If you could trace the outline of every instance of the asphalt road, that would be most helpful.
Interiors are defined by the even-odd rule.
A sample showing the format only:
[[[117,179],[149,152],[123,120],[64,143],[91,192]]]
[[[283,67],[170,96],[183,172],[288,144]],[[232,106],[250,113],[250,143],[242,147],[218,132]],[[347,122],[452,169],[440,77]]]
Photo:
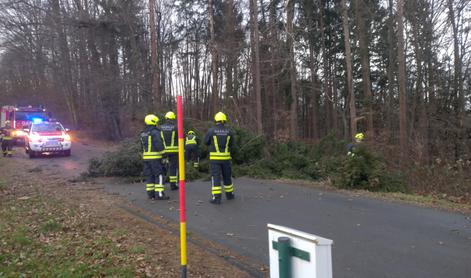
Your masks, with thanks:
[[[191,182],[187,184],[187,225],[189,231],[203,236],[257,262],[268,264],[268,248],[267,223],[287,226],[334,240],[333,253],[333,273],[336,278],[420,277],[429,278],[471,278],[471,220],[469,216],[416,206],[361,197],[356,197],[281,183],[243,178],[234,181],[237,199],[230,201],[223,200],[222,205],[216,206],[208,203],[210,188],[209,182]],[[104,184],[105,191],[124,196],[136,206],[172,220],[178,221],[178,193],[167,190],[167,194],[172,198],[168,201],[151,201],[146,199],[144,184]],[[86,168],[86,163],[91,156],[101,153],[103,149],[76,143],[71,158],[53,158],[33,159],[34,163],[62,175],[77,175]],[[19,159],[28,159],[23,154]]]
[[[217,206],[208,203],[210,188],[208,182],[192,182],[187,184],[187,221],[188,229],[226,246],[242,255],[263,263],[268,264],[268,255],[267,223],[277,224],[301,230],[334,240],[333,252],[333,267],[334,277],[342,278],[413,277],[460,277],[467,278],[471,277],[471,219],[467,216],[408,205],[321,191],[293,185],[242,178],[235,180],[237,198]],[[125,196],[136,206],[178,222],[178,196],[176,192],[167,192],[171,197],[171,201],[148,201],[146,197],[143,184],[109,184],[105,186],[107,191]]]

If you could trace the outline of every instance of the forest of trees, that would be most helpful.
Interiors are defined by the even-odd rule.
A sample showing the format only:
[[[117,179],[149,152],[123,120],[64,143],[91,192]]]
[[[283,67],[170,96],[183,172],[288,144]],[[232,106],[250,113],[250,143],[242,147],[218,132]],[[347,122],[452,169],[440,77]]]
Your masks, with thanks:
[[[186,117],[207,122],[219,110],[226,112],[234,125],[243,127],[274,140],[296,139],[314,143],[329,134],[349,140],[357,131],[365,132],[369,141],[409,154],[422,164],[437,158],[454,160],[470,158],[471,104],[471,0],[206,0],[0,0],[0,104],[46,104],[76,127],[99,129],[115,140],[126,136],[130,125],[140,124],[146,112],[162,113],[174,107],[175,95],[184,95]]]

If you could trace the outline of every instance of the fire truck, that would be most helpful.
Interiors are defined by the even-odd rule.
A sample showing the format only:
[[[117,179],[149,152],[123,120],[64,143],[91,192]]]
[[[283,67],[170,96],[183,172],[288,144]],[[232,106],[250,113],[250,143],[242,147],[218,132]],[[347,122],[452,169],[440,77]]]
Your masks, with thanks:
[[[0,127],[5,127],[8,120],[13,131],[12,135],[15,138],[17,143],[23,143],[26,134],[25,129],[29,128],[34,121],[45,121],[49,119],[51,115],[47,111],[44,106],[35,106],[20,107],[9,105],[0,107]]]

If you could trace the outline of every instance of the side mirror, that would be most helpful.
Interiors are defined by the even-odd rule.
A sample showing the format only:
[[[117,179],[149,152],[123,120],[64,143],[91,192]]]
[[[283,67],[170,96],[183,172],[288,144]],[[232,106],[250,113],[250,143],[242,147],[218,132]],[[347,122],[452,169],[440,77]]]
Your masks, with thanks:
[[[68,132],[71,130],[69,128],[65,128],[65,131]]]

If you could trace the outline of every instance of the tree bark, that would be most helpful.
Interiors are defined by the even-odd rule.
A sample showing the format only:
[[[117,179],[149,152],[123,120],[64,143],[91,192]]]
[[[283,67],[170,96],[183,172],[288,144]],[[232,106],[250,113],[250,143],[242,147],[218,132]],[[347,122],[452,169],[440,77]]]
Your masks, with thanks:
[[[354,90],[353,85],[352,62],[352,57],[350,41],[350,36],[349,23],[348,10],[346,4],[346,0],[341,0],[342,18],[344,38],[345,52],[345,57],[347,76],[347,90],[349,97],[350,122],[350,130],[352,140],[357,132],[356,109],[356,102]]]
[[[311,44],[309,48],[310,56],[310,62],[311,88],[311,101],[312,109],[311,107],[312,113],[312,120],[311,118],[312,124],[312,137],[314,141],[317,141],[319,138],[318,115],[318,111],[319,107],[318,101],[319,87],[318,80],[316,72],[315,64],[314,51],[314,46]]]
[[[397,22],[398,28],[397,33],[398,55],[398,72],[399,94],[399,114],[400,144],[401,150],[403,157],[406,153],[407,149],[407,127],[406,116],[407,111],[406,102],[406,78],[405,73],[406,69],[405,64],[404,39],[404,25],[403,20],[404,16],[404,0],[397,0]]]
[[[259,44],[259,40],[258,15],[258,7],[257,0],[250,0],[250,14],[251,36],[252,64],[253,80],[253,84],[255,92],[256,98],[256,120],[257,134],[260,135],[263,133],[262,112],[261,82],[260,79],[260,63]]]
[[[457,16],[458,18],[460,12],[458,10],[458,15],[455,12],[453,2],[457,2],[459,1],[448,0],[447,2],[448,6],[450,23],[451,23],[453,35],[453,42],[454,64],[454,70],[453,87],[456,98],[457,129],[455,143],[455,160],[459,159],[463,153],[461,140],[464,138],[464,131],[463,126],[465,106],[465,99],[463,87],[462,76],[462,69],[460,48],[458,34],[458,27]]]
[[[289,50],[289,59],[290,67],[289,65],[291,88],[291,93],[290,116],[290,135],[291,139],[297,139],[297,102],[296,79],[296,69],[294,57],[294,39],[293,24],[294,14],[295,0],[287,0],[286,6],[287,12],[287,42]]]
[[[271,95],[272,102],[271,107],[271,115],[273,115],[272,124],[272,135],[275,140],[278,136],[278,108],[277,95],[279,88],[278,81],[277,79],[279,62],[276,60],[279,55],[278,49],[279,37],[278,39],[277,20],[277,11],[276,11],[279,1],[280,0],[274,0],[270,2],[269,11],[270,38],[270,75],[271,73],[270,82],[270,86],[271,90],[267,93]]]
[[[364,101],[366,108],[366,114],[368,134],[370,138],[374,136],[373,121],[373,97],[371,87],[370,69],[369,58],[368,34],[368,30],[365,24],[365,15],[364,10],[368,8],[364,6],[363,0],[355,0],[355,10],[357,26],[357,32],[359,40],[359,49],[361,61],[362,69],[363,86],[364,96]]]
[[[416,147],[420,150],[418,158],[420,161],[427,162],[428,160],[428,118],[426,114],[425,99],[423,85],[424,81],[423,58],[423,51],[421,46],[424,39],[420,34],[421,28],[419,20],[426,20],[420,16],[423,12],[417,0],[414,0],[412,4],[414,12],[411,17],[411,26],[413,37],[412,43],[414,50],[416,65],[416,95],[414,99],[418,103],[415,105],[418,109],[411,108],[413,112],[410,120],[411,132],[408,134],[412,134],[416,128],[412,129],[415,121],[414,119],[416,113],[415,110],[418,110],[417,120],[418,119],[416,136],[419,146]]]
[[[149,18],[150,24],[151,46],[151,57],[152,79],[152,84],[151,86],[152,90],[152,94],[154,97],[154,108],[158,111],[161,106],[161,101],[162,101],[161,97],[160,84],[160,70],[158,58],[158,32],[157,32],[155,15],[156,13],[155,4],[155,0],[149,0]]]
[[[461,77],[462,73],[462,69],[460,56],[460,50],[458,34],[458,26],[457,26],[455,10],[453,4],[454,0],[449,0],[447,1],[449,12],[449,19],[452,27],[453,37],[453,42],[454,64],[454,72],[453,85],[454,91],[458,100],[457,103],[457,110],[460,117],[464,110],[464,95],[462,91]]]
[[[73,80],[70,51],[66,33],[64,29],[64,25],[63,16],[60,9],[60,5],[59,0],[53,0],[52,5],[53,11],[54,13],[55,29],[58,35],[59,53],[59,61],[57,61],[56,70],[57,70],[56,75],[60,77],[60,83],[64,89],[65,94],[66,104],[69,110],[74,125],[77,126],[78,122],[78,115],[76,99],[76,94]]]
[[[330,55],[326,45],[326,32],[325,21],[324,17],[325,15],[324,11],[325,7],[323,0],[318,0],[318,4],[320,12],[319,15],[319,27],[321,34],[321,43],[323,63],[323,71],[324,79],[323,83],[324,91],[324,103],[326,111],[326,128],[328,134],[333,126],[333,107],[331,78],[330,61]]]
[[[214,17],[214,13],[213,0],[208,0],[209,20],[209,25],[210,37],[209,46],[211,54],[211,71],[212,75],[211,94],[211,108],[210,114],[215,114],[219,107],[218,102],[219,93],[218,92],[218,53],[215,40]]]

